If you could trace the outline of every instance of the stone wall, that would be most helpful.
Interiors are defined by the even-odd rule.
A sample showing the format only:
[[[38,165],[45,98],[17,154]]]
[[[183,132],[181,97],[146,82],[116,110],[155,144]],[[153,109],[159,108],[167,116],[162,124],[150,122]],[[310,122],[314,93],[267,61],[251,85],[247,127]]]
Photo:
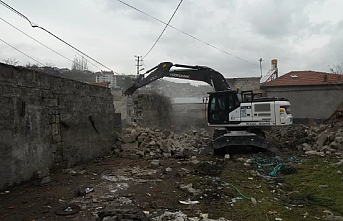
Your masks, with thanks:
[[[121,122],[115,122],[115,116],[112,96],[109,89],[91,85],[38,72],[19,67],[14,67],[0,63],[0,181],[0,189],[32,178],[35,173],[46,168],[64,168],[95,157],[101,156],[110,151],[115,138],[115,129]]]
[[[165,129],[172,129],[171,108],[171,99],[163,95],[153,92],[144,94],[136,94],[133,98],[134,108],[133,112],[132,121],[137,123],[145,127],[157,127]]]

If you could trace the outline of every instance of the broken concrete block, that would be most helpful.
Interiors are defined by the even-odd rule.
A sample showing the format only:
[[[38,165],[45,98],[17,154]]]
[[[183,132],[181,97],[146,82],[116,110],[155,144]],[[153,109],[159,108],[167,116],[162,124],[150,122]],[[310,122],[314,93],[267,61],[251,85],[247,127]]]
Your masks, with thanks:
[[[343,137],[336,137],[334,141],[340,144],[343,144]]]
[[[331,148],[339,150],[343,150],[343,144],[339,143],[335,141],[333,141],[330,145]]]
[[[329,139],[328,135],[325,133],[320,134],[317,138],[317,146],[320,147],[324,146],[327,142]]]
[[[39,179],[49,176],[49,168],[45,168],[37,172],[37,175]]]
[[[153,160],[150,164],[150,168],[157,168],[161,166],[160,161],[158,160]]]
[[[43,185],[51,182],[50,176],[46,176],[42,178],[40,182],[41,185]]]
[[[309,144],[305,143],[303,143],[302,145],[303,147],[304,152],[305,151],[309,151],[313,150],[311,146]]]
[[[136,138],[136,134],[128,134],[130,135],[126,135],[122,137],[122,141],[125,143],[130,143],[135,142],[137,137]]]

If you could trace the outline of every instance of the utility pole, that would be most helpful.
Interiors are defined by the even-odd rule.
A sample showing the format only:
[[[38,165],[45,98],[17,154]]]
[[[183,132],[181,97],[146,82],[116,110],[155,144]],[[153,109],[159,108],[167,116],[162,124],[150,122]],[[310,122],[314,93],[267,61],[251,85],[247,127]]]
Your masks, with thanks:
[[[140,69],[140,68],[142,65],[143,59],[142,61],[142,56],[135,55],[134,57],[137,58],[134,60],[138,63],[135,65],[137,68],[137,75],[139,75]]]
[[[260,64],[261,77],[262,79],[262,61],[264,61],[261,57],[259,60]]]

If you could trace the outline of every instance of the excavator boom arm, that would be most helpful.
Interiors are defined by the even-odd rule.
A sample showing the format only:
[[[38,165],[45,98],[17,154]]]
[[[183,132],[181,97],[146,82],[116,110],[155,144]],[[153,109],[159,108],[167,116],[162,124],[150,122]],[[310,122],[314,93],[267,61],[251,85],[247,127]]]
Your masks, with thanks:
[[[128,95],[132,95],[137,89],[142,87],[152,82],[164,77],[168,77],[175,78],[205,82],[209,84],[217,91],[222,91],[231,89],[229,85],[226,81],[223,75],[216,71],[210,68],[201,66],[192,66],[186,65],[174,64],[170,62],[164,62],[151,69],[146,72],[147,76],[141,75],[136,79],[132,86],[127,89],[124,94]],[[170,70],[173,66],[182,69]]]

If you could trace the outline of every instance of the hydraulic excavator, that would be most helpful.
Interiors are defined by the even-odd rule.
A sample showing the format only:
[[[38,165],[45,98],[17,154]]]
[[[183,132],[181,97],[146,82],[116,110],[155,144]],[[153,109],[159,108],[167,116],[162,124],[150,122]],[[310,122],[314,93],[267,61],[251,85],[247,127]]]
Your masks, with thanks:
[[[227,82],[222,74],[208,67],[202,66],[194,66],[175,64],[168,62],[163,62],[149,70],[144,74],[138,75],[134,81],[132,86],[125,90],[124,95],[131,95],[138,89],[152,82],[165,77],[175,78],[206,82],[212,86],[214,90],[213,92],[208,92],[207,115],[208,126],[215,127],[212,144],[215,153],[231,153],[240,152],[242,148],[248,151],[257,150],[257,151],[266,150],[277,152],[277,148],[266,139],[263,130],[271,127],[291,125],[293,119],[291,114],[290,103],[287,99],[281,98],[273,98],[261,97],[260,94],[254,94],[253,91],[241,91],[232,89]]]

